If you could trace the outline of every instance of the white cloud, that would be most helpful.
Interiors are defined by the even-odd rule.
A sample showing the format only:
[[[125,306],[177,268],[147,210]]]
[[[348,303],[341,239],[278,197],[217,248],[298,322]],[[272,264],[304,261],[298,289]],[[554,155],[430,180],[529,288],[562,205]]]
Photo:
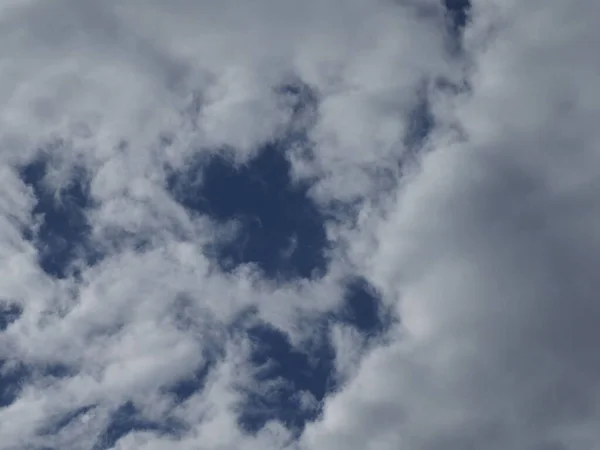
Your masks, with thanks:
[[[22,304],[24,315],[0,333],[0,359],[8,360],[1,373],[21,363],[28,373],[14,403],[0,409],[0,441],[7,450],[45,444],[62,448],[92,448],[120,404],[131,401],[147,420],[179,419],[186,426],[181,435],[165,436],[150,430],[135,430],[116,443],[114,448],[293,449],[579,449],[596,447],[600,366],[596,356],[598,220],[598,59],[595,42],[598,8],[593,1],[475,2],[462,54],[451,56],[440,2],[337,0],[295,2],[92,1],[2,2],[0,12],[0,301]],[[167,169],[177,169],[221,148],[230,148],[240,164],[263,144],[283,135],[293,114],[291,103],[276,90],[295,78],[313,91],[318,105],[308,113],[307,143],[315,157],[292,159],[296,177],[314,180],[311,193],[320,202],[358,200],[358,215],[328,226],[333,245],[328,273],[321,279],[283,282],[268,281],[250,264],[224,274],[203,246],[235,232],[185,210],[166,189]],[[284,424],[272,422],[255,435],[246,434],[236,422],[247,391],[262,392],[252,375],[250,342],[231,326],[252,309],[260,320],[287,333],[294,347],[307,351],[322,335],[324,318],[343,301],[343,282],[355,271],[369,279],[401,320],[385,341],[366,346],[358,331],[334,325],[331,337],[340,388],[324,400],[323,413],[297,440]],[[89,267],[81,260],[81,275],[57,280],[41,270],[33,243],[24,239],[23,228],[34,227],[35,194],[17,177],[20,168],[45,152],[52,168],[44,187],[58,195],[81,167],[89,179],[94,207],[84,212],[92,230],[90,241],[104,252],[102,259]],[[413,110],[426,91],[436,123],[419,156],[408,155],[405,141]],[[208,362],[215,357],[203,388],[178,405],[165,388]],[[69,412],[92,404],[92,408],[47,437],[38,432]],[[436,88],[441,78],[458,84],[463,76],[469,89],[456,94]],[[64,378],[43,373],[62,363],[69,368]],[[314,406],[307,393],[303,403]]]

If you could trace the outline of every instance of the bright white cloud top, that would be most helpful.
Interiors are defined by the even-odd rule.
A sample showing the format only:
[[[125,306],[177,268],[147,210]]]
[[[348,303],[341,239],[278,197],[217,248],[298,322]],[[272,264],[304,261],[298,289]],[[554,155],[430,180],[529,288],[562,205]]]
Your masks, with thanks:
[[[593,0],[476,0],[472,1],[404,0],[107,1],[85,0],[0,0],[0,448],[4,450],[169,449],[192,450],[580,450],[600,447],[600,276],[600,81],[599,32],[600,3]]]

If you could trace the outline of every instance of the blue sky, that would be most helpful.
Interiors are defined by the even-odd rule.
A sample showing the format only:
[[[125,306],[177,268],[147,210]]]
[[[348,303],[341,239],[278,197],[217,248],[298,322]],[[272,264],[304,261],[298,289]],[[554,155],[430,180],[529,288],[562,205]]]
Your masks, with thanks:
[[[159,449],[325,450],[470,449],[576,450],[596,447],[600,367],[595,346],[600,308],[596,299],[599,240],[597,230],[597,97],[594,2],[578,0],[568,8],[557,1],[533,2],[448,0],[259,2],[116,2],[34,1],[0,4],[0,62],[0,221],[0,449],[64,450]]]

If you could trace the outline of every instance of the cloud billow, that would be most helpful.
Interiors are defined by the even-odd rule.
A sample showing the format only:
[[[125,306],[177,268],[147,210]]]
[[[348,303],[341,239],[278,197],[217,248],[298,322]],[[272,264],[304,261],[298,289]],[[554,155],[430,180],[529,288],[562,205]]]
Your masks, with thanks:
[[[311,0],[307,1],[203,2],[28,0],[0,5],[0,366],[0,447],[8,449],[86,449],[459,450],[578,450],[598,447],[600,360],[598,356],[598,218],[598,109],[597,2],[439,1]]]

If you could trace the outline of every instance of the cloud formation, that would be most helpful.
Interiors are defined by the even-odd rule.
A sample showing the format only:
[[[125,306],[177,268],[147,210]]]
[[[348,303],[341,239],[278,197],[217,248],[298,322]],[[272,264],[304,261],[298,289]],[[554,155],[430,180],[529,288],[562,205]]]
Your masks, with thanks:
[[[202,2],[32,0],[0,3],[0,447],[4,449],[238,449],[309,450],[465,449],[580,450],[600,445],[598,399],[600,385],[598,276],[599,167],[597,26],[600,7],[590,0],[529,2],[486,0],[468,2],[399,0]]]

